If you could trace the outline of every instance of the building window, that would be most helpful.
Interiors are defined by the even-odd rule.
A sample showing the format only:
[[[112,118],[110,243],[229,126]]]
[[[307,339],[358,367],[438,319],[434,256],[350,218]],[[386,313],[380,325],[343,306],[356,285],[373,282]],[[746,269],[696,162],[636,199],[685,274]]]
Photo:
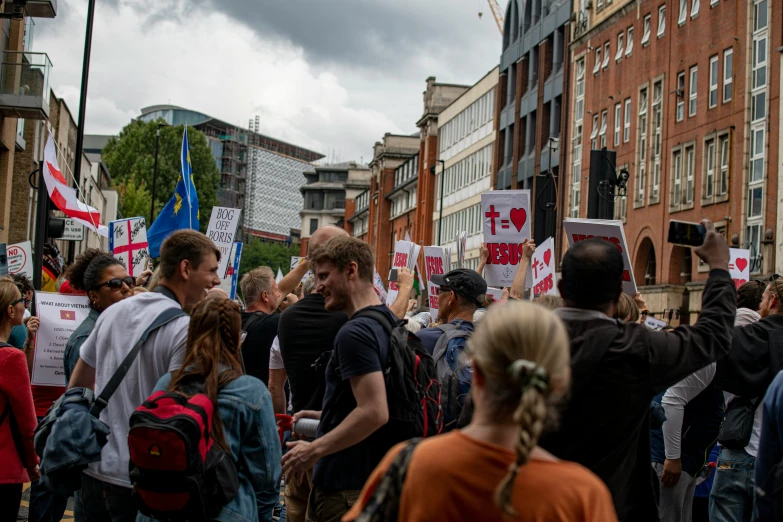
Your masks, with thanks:
[[[727,134],[719,138],[720,142],[720,176],[718,188],[718,195],[721,196],[726,195],[728,191],[729,163],[729,138]]]
[[[710,62],[709,95],[708,99],[709,103],[709,108],[713,108],[717,106],[718,100],[718,86],[719,82],[718,59],[717,55],[710,58]]]
[[[768,24],[768,12],[767,0],[755,1],[754,16],[754,32],[757,32],[766,28]]]
[[[608,68],[610,57],[610,42],[607,41],[604,46],[604,57],[602,65],[603,68]]]
[[[309,232],[312,236],[315,232],[318,228],[318,219],[316,218],[311,218],[310,221],[310,232]]]
[[[682,150],[677,150],[673,152],[672,159],[672,189],[671,202],[670,206],[677,207],[680,205],[682,192]]]
[[[608,113],[605,109],[601,115],[601,126],[599,131],[600,145],[600,149],[606,147],[606,135],[607,125]]]
[[[575,114],[574,116],[575,120],[582,120],[584,104],[584,96],[585,82],[584,78],[585,68],[585,61],[583,57],[576,63],[576,83],[575,96],[576,100],[575,107]]]
[[[652,198],[657,199],[659,194],[662,144],[662,121],[663,111],[662,107],[663,93],[663,79],[654,83],[652,108],[653,114],[653,133],[652,152],[653,168],[652,191]]]
[[[627,98],[625,101],[625,105],[624,109],[625,111],[625,115],[623,133],[623,142],[625,143],[629,142],[630,138],[631,116],[631,99]]]
[[[711,138],[705,141],[704,154],[704,173],[703,198],[706,199],[712,198],[714,190],[715,174],[715,140]]]
[[[576,74],[574,124],[574,129],[572,143],[572,157],[571,180],[570,203],[570,217],[579,218],[580,189],[581,175],[582,142],[583,138],[583,119],[584,97],[585,81],[584,77],[585,67],[585,59],[583,58],[576,62]],[[597,136],[597,127],[594,123],[594,131]]]
[[[651,15],[649,14],[644,17],[643,28],[643,36],[641,42],[642,45],[645,46],[649,44],[651,33]]]
[[[679,7],[680,5],[679,13],[678,24],[681,25],[685,23],[687,18],[688,7],[687,0],[679,0]]]
[[[763,186],[753,186],[749,187],[748,200],[748,219],[759,218],[762,216],[762,206]]]
[[[666,8],[665,4],[660,6],[658,12],[658,20],[657,37],[659,38],[663,36],[665,32],[666,16]]]
[[[636,184],[636,201],[643,204],[645,196],[646,178],[647,142],[647,120],[648,90],[645,88],[640,91],[639,100],[639,111],[637,129],[638,142],[636,158],[636,169],[637,175]]]
[[[694,66],[689,69],[690,74],[689,76],[690,80],[689,89],[689,117],[692,117],[696,115],[697,107],[697,95],[698,91],[697,86],[698,70],[698,66]]]
[[[723,101],[724,103],[731,100],[732,96],[733,78],[733,49],[728,49],[724,51],[723,58],[723,63],[724,67],[723,72]]]
[[[618,34],[617,51],[615,56],[615,60],[618,62],[621,61],[623,55],[624,47],[624,40],[625,34],[626,33],[622,32]]]
[[[757,273],[761,272],[761,263],[762,257],[760,249],[761,243],[761,230],[762,226],[759,222],[755,224],[749,224],[746,229],[746,237],[747,247],[750,251],[751,260],[750,267],[750,273]]]
[[[713,7],[717,5],[718,5],[720,0],[710,0],[710,6]]]
[[[697,16],[699,11],[700,4],[700,0],[692,0],[691,18],[693,18]]]
[[[694,194],[695,155],[695,146],[692,145],[685,148],[685,166],[686,188],[685,192],[684,203],[688,204],[693,202]]]
[[[598,150],[598,133],[599,129],[598,122],[598,115],[593,115],[593,119],[591,135],[591,146],[592,150]]]
[[[620,145],[620,140],[622,120],[622,106],[620,102],[615,105],[615,111],[614,134],[614,146],[616,147]]]
[[[598,47],[595,52],[595,64],[593,69],[593,73],[596,74],[599,72],[601,65],[601,49],[602,48]]]
[[[765,135],[764,125],[751,129],[750,171],[749,178],[749,183],[761,182],[764,178],[764,161]]]
[[[627,30],[626,49],[625,53],[626,57],[630,56],[632,52],[633,48],[633,27],[629,27]]]
[[[752,87],[751,94],[752,98],[751,109],[752,121],[758,121],[766,118],[766,74],[767,52],[767,39],[766,34],[758,36],[754,36],[753,47],[752,70]]]
[[[597,0],[596,3],[596,10],[598,11],[602,9],[604,5],[604,0]]]
[[[677,78],[677,83],[676,94],[677,98],[676,109],[676,121],[679,122],[683,120],[684,116],[684,108],[685,104],[684,100],[685,74],[684,72],[679,72]]]

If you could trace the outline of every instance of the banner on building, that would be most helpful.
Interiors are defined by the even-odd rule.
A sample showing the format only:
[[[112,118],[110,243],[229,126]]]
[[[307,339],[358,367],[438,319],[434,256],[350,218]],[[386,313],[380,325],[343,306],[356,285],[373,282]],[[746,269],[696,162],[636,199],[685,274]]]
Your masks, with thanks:
[[[542,244],[537,246],[531,260],[530,268],[533,276],[532,281],[533,287],[532,296],[535,296],[547,294],[558,295],[554,272],[554,266],[555,262],[554,255],[554,240],[550,236]]]
[[[517,272],[518,263],[522,256],[522,243],[531,238],[530,225],[530,190],[504,190],[486,192],[482,194],[482,209],[483,237],[489,251],[489,256],[484,271],[484,277],[488,285],[499,287],[510,287]],[[530,287],[532,283],[529,276],[526,280],[526,287]]]
[[[218,273],[222,279],[225,275],[229,265],[230,255],[235,239],[237,226],[239,222],[241,211],[240,209],[221,207],[216,207],[212,208],[212,213],[207,231],[207,235],[213,242],[219,250],[221,255],[218,269]]]
[[[243,245],[241,242],[235,242],[230,253],[229,259],[231,260],[228,266],[225,277],[222,278],[219,287],[227,293],[232,300],[236,298],[236,293],[241,256]]]
[[[421,250],[420,246],[408,241],[397,240],[395,246],[395,250],[392,265],[392,269],[407,268],[412,273]],[[398,295],[397,282],[390,281],[386,300],[386,304],[390,306],[396,299]]]
[[[27,276],[32,282],[34,271],[33,271],[32,248],[30,240],[16,244],[7,247],[8,273],[12,275],[21,274]]]
[[[149,259],[146,223],[143,216],[109,222],[109,247],[114,257],[118,259],[125,267],[129,275],[135,277],[139,276],[147,267]]]
[[[729,272],[737,288],[750,280],[750,250],[746,249],[740,249],[730,248],[730,253]]]
[[[425,246],[424,251],[425,263],[427,282],[428,304],[433,321],[437,321],[438,311],[439,285],[432,283],[432,275],[445,274],[449,265],[449,252],[445,247],[437,246]]]
[[[617,220],[565,219],[563,223],[570,247],[580,241],[596,237],[604,239],[615,245],[622,255],[624,264],[623,281],[623,291],[630,296],[636,295],[637,291],[632,269],[622,222]]]
[[[36,345],[34,355],[31,381],[33,385],[61,387],[65,385],[64,369],[63,365],[65,346],[72,333],[86,318],[89,313],[89,300],[87,296],[80,296],[43,292],[35,292],[37,316],[40,320],[40,326],[36,336]]]

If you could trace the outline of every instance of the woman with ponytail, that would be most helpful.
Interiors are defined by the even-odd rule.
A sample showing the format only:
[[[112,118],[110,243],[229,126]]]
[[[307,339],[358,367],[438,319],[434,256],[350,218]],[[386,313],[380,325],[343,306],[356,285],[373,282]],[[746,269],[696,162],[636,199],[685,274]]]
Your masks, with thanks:
[[[492,307],[479,325],[468,344],[473,370],[472,398],[476,407],[471,422],[466,428],[417,443],[402,443],[389,452],[368,481],[358,502],[344,520],[358,521],[393,520],[416,522],[447,520],[458,521],[617,522],[609,490],[596,476],[578,464],[559,460],[536,445],[546,424],[553,421],[557,403],[565,395],[569,380],[569,342],[564,326],[552,312],[538,305],[517,301]]]
[[[238,471],[239,491],[236,497],[223,508],[216,520],[226,521],[271,522],[273,509],[279,501],[279,491],[281,450],[270,393],[261,380],[244,374],[240,356],[241,334],[241,313],[238,305],[220,293],[211,293],[191,313],[185,359],[180,369],[161,378],[154,391],[165,390],[189,396],[202,392],[211,399],[216,408],[211,432],[215,445],[232,455]],[[147,520],[143,515],[138,520]]]

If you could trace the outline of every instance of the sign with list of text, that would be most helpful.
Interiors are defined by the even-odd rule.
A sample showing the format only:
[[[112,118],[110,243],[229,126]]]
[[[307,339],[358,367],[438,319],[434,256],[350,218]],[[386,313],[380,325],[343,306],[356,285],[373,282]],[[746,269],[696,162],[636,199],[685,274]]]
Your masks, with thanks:
[[[530,219],[530,190],[502,190],[482,193],[481,200],[483,231],[483,237],[489,251],[489,256],[484,271],[484,277],[488,285],[498,287],[511,287],[523,252],[522,242],[531,238]]]
[[[37,316],[40,320],[40,326],[36,336],[36,340],[31,381],[34,385],[62,387],[66,384],[63,365],[65,347],[72,333],[86,318],[90,310],[88,297],[44,292],[35,292]]]

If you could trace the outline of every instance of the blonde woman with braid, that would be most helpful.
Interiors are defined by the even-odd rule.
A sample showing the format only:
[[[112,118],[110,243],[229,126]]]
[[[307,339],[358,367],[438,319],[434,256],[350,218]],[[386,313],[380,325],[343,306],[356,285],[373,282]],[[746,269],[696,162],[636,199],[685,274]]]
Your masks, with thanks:
[[[609,490],[596,476],[578,464],[559,460],[536,445],[541,432],[554,415],[556,403],[564,396],[569,380],[569,342],[564,326],[552,312],[538,305],[517,301],[493,307],[477,327],[468,345],[474,371],[472,391],[475,409],[471,423],[464,429],[422,441],[416,445],[402,443],[389,452],[368,481],[357,504],[343,520],[361,522],[397,520],[407,522],[454,521],[617,522]]]
[[[196,393],[205,393],[216,405],[211,432],[217,446],[231,454],[237,466],[239,482],[239,493],[229,504],[225,505],[216,520],[226,521],[272,522],[272,512],[279,499],[279,490],[281,449],[270,394],[263,382],[256,378],[244,374],[240,356],[241,332],[241,313],[238,305],[220,293],[210,293],[208,297],[193,308],[188,333],[185,359],[181,369],[163,376],[155,387],[155,391],[165,390],[190,396]],[[137,521],[152,521],[139,514]]]

